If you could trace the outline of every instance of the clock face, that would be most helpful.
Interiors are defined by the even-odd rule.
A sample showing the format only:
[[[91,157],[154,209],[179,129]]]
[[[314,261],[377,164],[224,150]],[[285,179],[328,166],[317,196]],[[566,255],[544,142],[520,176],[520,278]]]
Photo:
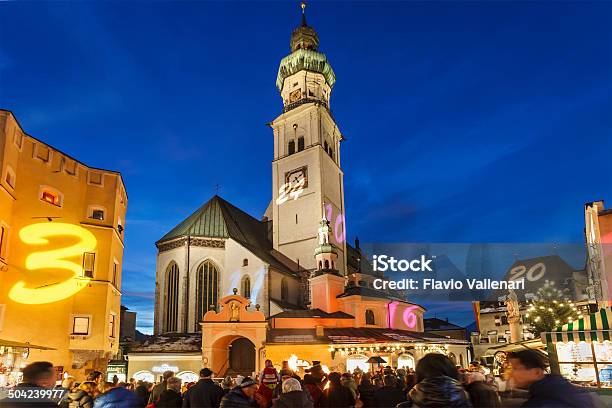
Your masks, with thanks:
[[[301,93],[301,89],[297,89],[297,90],[291,92],[289,98],[289,102],[291,103],[301,99],[302,95]]]
[[[286,173],[286,178],[285,182],[289,185],[293,187],[297,187],[298,186],[303,188],[307,187],[307,168],[305,165],[304,167],[290,171],[290,172]]]

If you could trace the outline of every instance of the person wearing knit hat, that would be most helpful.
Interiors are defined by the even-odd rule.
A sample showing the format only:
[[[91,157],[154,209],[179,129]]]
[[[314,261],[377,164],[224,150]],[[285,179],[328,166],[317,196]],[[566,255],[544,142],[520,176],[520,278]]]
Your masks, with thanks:
[[[255,398],[257,391],[258,385],[256,381],[249,377],[244,377],[240,384],[235,387],[227,394],[221,400],[220,408],[252,408],[254,405]]]
[[[282,392],[277,400],[274,401],[272,408],[313,408],[314,405],[312,400],[308,391],[303,390],[299,381],[294,378],[289,378],[282,382]]]

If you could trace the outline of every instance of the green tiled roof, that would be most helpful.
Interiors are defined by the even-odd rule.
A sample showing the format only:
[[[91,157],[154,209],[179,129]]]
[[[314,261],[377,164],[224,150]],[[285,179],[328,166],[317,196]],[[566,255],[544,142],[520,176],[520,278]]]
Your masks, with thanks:
[[[184,236],[195,236],[219,238],[227,238],[229,237],[226,223],[223,216],[219,197],[215,196],[187,218],[162,237],[158,242],[161,242]]]
[[[265,231],[261,222],[239,209],[220,197],[215,195],[201,207],[179,224],[161,238],[158,242],[162,242],[185,236],[215,238],[233,238],[242,242],[261,245],[261,238],[267,239],[264,234]]]
[[[319,73],[323,75],[327,83],[330,87],[334,86],[336,79],[335,74],[325,55],[317,51],[302,49],[298,49],[281,60],[277,76],[276,85],[279,90],[282,90],[285,78],[286,78],[302,70],[305,70]]]
[[[215,195],[201,207],[156,242],[157,245],[174,239],[188,236],[195,237],[218,238],[232,238],[257,256],[262,260],[281,272],[295,274],[299,267],[293,261],[274,249],[272,243],[268,237],[268,224],[258,220],[220,197]]]

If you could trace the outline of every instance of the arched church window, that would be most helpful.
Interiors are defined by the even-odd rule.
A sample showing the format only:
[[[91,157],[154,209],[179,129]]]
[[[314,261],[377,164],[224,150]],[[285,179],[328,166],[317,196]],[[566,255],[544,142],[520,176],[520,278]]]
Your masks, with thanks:
[[[196,330],[201,330],[199,323],[206,312],[217,309],[218,297],[218,293],[219,273],[217,268],[211,261],[206,260],[197,268],[196,287],[196,298],[197,302],[196,309]]]
[[[324,148],[325,152],[328,152],[328,145],[327,141],[324,141]]]
[[[329,260],[325,260],[325,269],[329,269]]]
[[[163,332],[174,332],[178,331],[178,297],[179,291],[178,287],[179,283],[179,268],[175,262],[171,262],[166,271],[164,302],[164,317]]]
[[[304,150],[304,137],[302,136],[298,138],[298,152]]]
[[[242,296],[245,298],[250,299],[251,295],[251,283],[250,278],[247,274],[247,276],[243,277],[242,281],[241,290]]]
[[[366,325],[375,325],[375,318],[374,311],[370,309],[369,309],[365,311],[365,315]]]
[[[322,263],[320,260],[318,264],[319,264],[319,269],[322,269]]]
[[[286,278],[282,278],[281,283],[281,300],[284,301],[288,301],[289,293],[288,283]]]
[[[295,142],[294,140],[290,140],[288,144],[288,154],[290,155],[295,153]]]
[[[248,260],[249,259],[245,258],[243,260],[243,266],[248,266]]]

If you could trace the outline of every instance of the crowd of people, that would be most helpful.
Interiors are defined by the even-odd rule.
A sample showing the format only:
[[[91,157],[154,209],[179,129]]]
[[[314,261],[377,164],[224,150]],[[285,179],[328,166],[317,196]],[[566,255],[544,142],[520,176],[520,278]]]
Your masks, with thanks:
[[[62,398],[57,401],[0,400],[0,407],[19,406],[78,408],[409,408],[486,408],[509,407],[546,408],[601,408],[603,404],[596,395],[573,385],[560,376],[547,374],[548,362],[546,355],[534,350],[526,350],[509,354],[508,381],[500,383],[475,361],[466,369],[456,366],[446,355],[434,353],[427,354],[418,361],[415,369],[381,367],[372,373],[356,370],[352,373],[325,372],[320,364],[315,364],[301,377],[289,368],[286,361],[278,371],[270,360],[265,361],[265,367],[255,378],[239,376],[233,378],[228,376],[221,381],[215,381],[211,369],[201,369],[198,382],[185,384],[170,371],[164,373],[160,382],[156,384],[132,380],[127,383],[119,382],[116,376],[111,383],[103,381],[102,373],[96,371],[89,374],[87,380],[77,385],[72,377],[65,378],[61,384]],[[16,387],[22,390],[35,387],[47,390],[53,387],[53,372],[51,363],[37,362],[23,368],[23,382]]]

